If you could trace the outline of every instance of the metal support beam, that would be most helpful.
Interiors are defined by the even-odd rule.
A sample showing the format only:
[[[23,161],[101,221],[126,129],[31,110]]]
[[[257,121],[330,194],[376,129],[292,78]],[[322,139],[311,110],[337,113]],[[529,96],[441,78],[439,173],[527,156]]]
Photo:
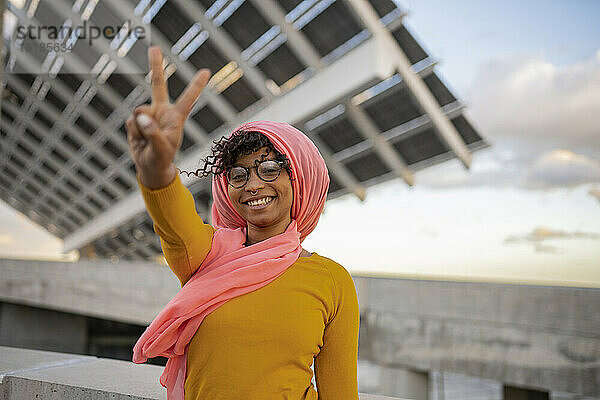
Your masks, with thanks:
[[[397,141],[405,139],[432,127],[432,120],[425,114],[414,119],[380,134],[384,140],[391,144]],[[364,141],[356,144],[334,154],[333,158],[339,162],[347,163],[361,156],[372,149],[368,141]],[[464,107],[459,101],[443,106],[443,113],[451,120],[462,113]]]
[[[173,44],[157,29],[152,29],[152,42],[161,47],[167,58],[177,66],[177,70],[187,82],[191,82],[196,72],[196,68],[188,61],[182,61],[179,56],[171,52]],[[225,121],[233,125],[237,111],[222,97],[214,93],[210,88],[206,88],[202,94],[202,98],[214,108],[215,112]],[[128,3],[115,0],[107,0],[111,7],[119,16],[125,20],[130,20],[137,25],[142,26],[144,24],[139,17],[135,16],[134,11]],[[256,71],[246,71],[246,76],[255,89],[264,97],[270,98],[271,94],[266,88],[264,84],[264,78],[261,82],[260,77]],[[188,119],[185,124],[196,124],[189,132],[193,138],[202,145],[207,141],[207,133],[193,121]],[[184,4],[186,13],[200,6],[186,1]],[[208,31],[207,27],[212,27],[210,21],[203,23],[194,16],[194,19],[201,22],[202,26]],[[199,104],[203,99],[198,99]],[[200,107],[194,107],[195,111]]]
[[[12,196],[18,196],[20,192],[26,190],[26,183],[36,187],[39,192],[43,192],[47,188],[43,184],[37,181],[34,175],[38,175],[48,182],[55,178],[43,168],[38,167],[34,174],[26,175],[22,185],[20,185],[19,190],[9,190],[7,184],[5,187],[6,192]],[[16,157],[24,164],[31,162],[31,157],[17,148],[11,155],[11,158]],[[29,138],[23,137],[21,142],[31,150],[37,148],[37,143],[33,143]],[[49,198],[59,205],[63,205],[63,200],[56,196],[53,191],[47,194]],[[83,208],[92,215],[100,213],[88,205],[87,203]],[[53,210],[52,214],[45,216],[50,219],[56,213],[60,212],[62,208],[48,207]],[[94,200],[102,204],[105,202],[97,193],[92,193]],[[76,195],[68,186],[61,189],[71,195]],[[82,214],[77,210],[73,208],[73,212],[85,220],[87,217]],[[8,125],[3,122],[1,123],[3,130]],[[85,187],[85,182],[78,181],[79,184]],[[14,180],[14,175],[10,176],[9,182]],[[36,198],[40,195],[36,192],[32,198]],[[8,108],[14,107],[11,104]],[[43,206],[49,206],[47,203]]]
[[[344,186],[352,193],[362,201],[364,201],[366,197],[366,190],[347,169],[344,165],[334,159],[324,143],[319,139],[317,135],[310,135],[311,140],[316,144],[328,167],[335,179]],[[310,131],[304,128],[304,132],[308,135]]]
[[[66,95],[64,91],[68,91],[64,84],[56,82],[56,80],[43,77],[43,82],[48,82],[51,86],[60,89],[54,92],[66,102],[72,111],[68,116],[75,120],[82,113],[86,113],[89,117],[91,113],[87,108],[70,95]],[[96,132],[100,131],[101,134],[106,134],[112,139],[122,148],[128,148],[123,138],[119,137],[114,126],[109,126],[105,123],[99,127]],[[85,70],[86,64],[77,56],[70,52],[68,52],[63,55],[68,61],[65,68],[69,65],[73,65],[78,69]],[[40,68],[39,64],[29,55],[24,52],[19,52],[18,62],[31,68]],[[108,86],[104,89],[104,93],[110,101],[117,105],[123,105],[123,100]],[[28,18],[24,12],[18,9],[12,11],[18,16],[20,20],[25,20],[34,25],[39,25],[39,22],[33,18]],[[60,126],[70,126],[71,124],[66,121],[67,114],[56,119]],[[97,83],[93,79],[90,84],[97,87]],[[124,177],[132,183],[131,177]],[[92,121],[97,120],[94,116],[91,116]],[[54,110],[54,113],[58,115],[58,111]],[[30,97],[29,93],[24,97]],[[33,95],[31,101],[36,97]],[[104,154],[100,157],[106,157]],[[116,109],[120,108],[116,105]],[[16,83],[16,81],[10,84]],[[24,90],[28,91],[28,88]]]
[[[246,78],[250,84],[261,96],[269,101],[273,96],[266,86],[266,78],[260,70],[247,63],[241,56],[241,50],[224,29],[215,26],[210,20],[205,17],[205,10],[199,2],[191,2],[188,0],[174,0],[175,3],[188,15],[195,21],[199,22],[204,30],[208,32],[209,38],[223,53],[229,59],[236,62],[242,69]],[[218,71],[212,71],[213,73]]]
[[[42,162],[47,162],[52,163],[54,168],[58,164],[60,168],[64,168],[65,174],[59,178],[61,182],[68,178],[73,180],[81,186],[84,193],[97,200],[99,196],[94,190],[89,188],[89,183],[84,181],[78,176],[74,172],[73,166],[67,168],[65,164],[59,164],[53,160],[51,154],[45,151],[42,156],[38,149],[46,147],[31,143],[27,137],[23,136],[19,141],[26,141],[34,146],[35,151],[31,158],[37,161],[30,160],[28,164],[30,168],[26,171],[21,171],[12,179],[11,184],[7,189],[16,193],[21,189],[22,185],[25,181],[29,182],[33,180],[32,176],[36,173],[35,169],[39,167]],[[36,119],[30,119],[28,127],[39,136],[43,138],[52,138],[52,136],[47,136],[47,130]],[[99,180],[103,180],[103,175],[85,163],[79,165],[89,175]],[[5,105],[6,110],[17,118],[25,118],[23,112],[17,107],[7,102]],[[51,144],[53,149],[57,147],[61,149],[68,154],[73,152],[62,143],[58,141]],[[50,183],[44,187],[42,196],[49,195],[57,184],[51,185]],[[58,180],[55,175],[50,182]],[[101,205],[107,203],[104,201],[100,200]],[[4,161],[8,163],[8,155]],[[4,128],[7,131],[13,127]],[[80,161],[78,157],[74,161]]]
[[[114,129],[105,125],[105,118],[97,111],[92,107],[85,105],[73,98],[73,94],[71,89],[59,79],[47,79],[47,77],[42,75],[37,75],[42,82],[50,85],[50,90],[68,106],[72,108],[72,115],[77,116],[83,115],[89,121],[94,125],[105,135],[119,148],[124,152],[128,151],[128,145],[125,137],[122,136]],[[109,86],[99,85],[97,81],[93,79],[84,80],[97,90],[96,97],[101,90],[103,96],[111,103],[116,105],[122,103],[120,96]],[[16,62],[26,68],[41,69],[40,65],[32,56],[25,52],[20,52]],[[71,60],[75,62],[75,57]],[[81,63],[81,59],[76,62]]]
[[[363,109],[355,105],[351,100],[345,103],[346,113],[349,119],[358,129],[361,134],[370,141],[375,151],[390,168],[410,186],[414,186],[414,176],[400,155],[393,149],[392,145],[381,136],[376,126]]]
[[[394,60],[382,51],[381,44],[373,38],[369,38],[354,49],[322,70],[309,80],[281,98],[274,101],[266,108],[258,112],[253,118],[257,120],[268,120],[292,122],[298,122],[328,107],[334,102],[349,95],[354,95],[382,80],[389,78],[394,72]]]
[[[29,119],[25,122],[26,126],[30,126],[37,130],[39,135],[42,137],[48,136],[46,140],[53,141],[55,147],[62,145],[59,140],[62,136],[61,132],[67,131],[82,144],[84,148],[79,152],[71,157],[59,173],[59,176],[49,183],[47,189],[44,193],[48,193],[63,182],[66,174],[76,166],[80,166],[85,169],[90,174],[98,179],[98,182],[102,182],[116,174],[120,169],[127,168],[129,162],[123,158],[116,160],[106,154],[84,133],[75,125],[66,124],[61,116],[54,108],[49,106],[46,102],[39,100],[36,96],[32,96],[33,102],[47,115],[56,122],[49,136],[44,132],[44,128],[34,119]],[[102,173],[97,171],[86,164],[83,159],[88,157],[88,152],[92,152],[96,156],[107,164],[108,168]],[[15,90],[26,96],[26,90],[25,85],[15,80],[10,84]],[[112,190],[116,192],[118,196],[126,193],[114,185],[110,185]],[[45,198],[43,193],[33,205],[34,206],[40,203]],[[15,180],[14,187],[20,182],[21,178]],[[67,154],[73,152],[65,148]]]
[[[25,194],[31,198],[35,198],[39,193],[42,189],[39,183],[31,180],[31,185],[39,192],[35,193],[28,189],[25,188],[20,192]],[[5,177],[9,180],[13,179],[8,168],[7,170],[0,172],[0,175]],[[77,210],[73,210],[73,215],[78,218],[86,219],[86,217]],[[26,209],[24,213],[25,214],[30,216],[29,212],[33,210],[28,206],[29,202],[24,202]],[[47,226],[51,222],[36,220],[32,218],[35,222],[41,225]],[[51,199],[59,204],[63,201],[56,196],[52,194]],[[47,219],[45,215],[39,211],[35,212],[43,219]],[[12,196],[18,198],[15,193],[7,192],[7,196]],[[23,160],[22,155],[14,155],[21,160]],[[22,199],[23,202],[26,199]],[[72,223],[75,224],[74,220]],[[9,168],[12,170],[12,167]]]
[[[116,62],[118,66],[127,70],[134,71],[137,67],[131,60],[126,57],[118,57],[117,50],[111,49],[107,39],[100,37],[93,41],[93,47],[101,54],[107,54],[112,61]],[[61,1],[53,3],[55,10],[65,18],[73,21],[78,24],[83,24],[80,14],[75,13]],[[148,97],[144,96],[141,100],[143,102],[147,101],[150,95],[146,81],[140,76],[136,74],[128,74],[127,76],[132,80],[137,87],[148,93]],[[194,120],[186,122],[186,126],[191,133],[190,136],[194,138],[201,138],[205,137],[202,130]],[[74,56],[72,52],[63,53],[66,61],[65,66],[68,66],[73,60]],[[123,117],[120,126],[130,113],[130,109],[123,113]],[[111,104],[117,109],[123,102],[119,97],[119,102]],[[18,18],[27,18],[27,16],[21,12]],[[107,87],[107,85],[100,85],[101,88]],[[37,23],[34,19],[30,19],[33,23]]]
[[[290,47],[297,57],[305,63],[306,65],[314,70],[318,70],[323,68],[324,64],[320,56],[314,47],[302,32],[294,28],[293,24],[287,21],[285,17],[285,13],[280,4],[273,0],[250,0],[253,4],[266,18],[272,25],[278,25],[287,36]]]
[[[389,48],[395,61],[395,65],[417,103],[424,112],[428,114],[432,121],[436,132],[439,136],[457,156],[466,168],[469,168],[471,162],[472,156],[468,148],[456,129],[448,119],[442,114],[439,104],[422,79],[412,71],[410,61],[400,46],[394,39],[389,31],[384,27],[375,11],[367,0],[345,0],[354,9],[356,13],[361,19],[363,24],[375,35],[383,39],[386,44]]]
[[[82,115],[93,124],[100,127],[94,133],[99,132],[104,135],[121,150],[124,152],[128,152],[128,146],[124,137],[120,136],[114,126],[110,127],[105,124],[105,119],[92,107],[87,107],[87,105],[82,105],[78,99],[74,98],[68,87],[58,79],[48,79],[45,77],[37,76],[42,82],[49,84],[53,93],[67,104],[66,109],[72,110],[69,116],[72,121]],[[27,53],[21,52],[17,60],[18,64],[26,65],[37,68],[39,66],[36,60]],[[65,124],[63,116],[54,123]],[[13,79],[10,84],[20,84]],[[24,84],[20,87],[27,88]],[[53,108],[56,113],[60,112]],[[87,82],[94,86],[89,80]],[[105,92],[112,92],[112,89]],[[118,103],[122,103],[121,98]]]
[[[403,22],[403,19],[407,16],[407,12],[403,11],[398,8],[396,8],[385,16],[382,19],[387,29],[392,32],[401,26]]]
[[[111,178],[111,173],[107,173],[100,175],[92,169],[90,170],[94,173],[92,175],[99,179],[96,180],[94,185],[84,185],[85,190],[80,192],[78,196],[74,196],[71,208],[74,208],[75,205],[84,206],[86,195],[97,192],[97,188],[103,184],[108,188],[122,195],[121,189],[107,180]],[[130,163],[129,157],[122,158],[120,163],[106,160],[103,160],[108,164],[111,171],[106,170],[105,172],[113,172],[118,169],[122,170],[126,170]],[[117,130],[115,125],[119,126],[123,123],[120,119],[118,124],[110,124],[110,118],[96,131],[95,135],[99,131],[102,133],[107,130],[113,134]],[[117,107],[118,111],[115,116],[124,120],[119,114],[127,116],[131,110],[118,110],[129,102],[125,102],[118,100],[119,104]],[[132,186],[136,185],[135,179],[129,174],[124,174],[121,178],[128,182]],[[145,99],[149,98],[149,93],[146,82],[142,79],[138,79],[139,83],[145,90]],[[52,218],[59,219],[70,210],[66,208]],[[69,61],[70,63],[74,62],[79,63],[80,67],[83,63],[69,53],[70,58]],[[65,167],[60,169],[59,178],[63,178],[64,176],[65,170],[70,170],[73,168],[67,168]],[[107,157],[104,153],[99,152],[99,158],[105,158]],[[38,199],[38,203],[44,200],[43,198],[48,191],[45,191],[43,196]],[[188,121],[185,125],[195,125],[195,121]],[[102,86],[110,93],[113,90],[107,86]],[[63,118],[54,116],[55,120],[59,121],[63,121]],[[55,179],[52,186],[56,186],[60,181]],[[88,146],[88,148],[94,150],[96,146]],[[194,130],[199,132],[199,127]],[[124,162],[126,163],[123,165],[118,165]],[[23,14],[22,18],[27,18]],[[68,12],[71,10],[62,10]],[[204,135],[201,139],[205,139]]]

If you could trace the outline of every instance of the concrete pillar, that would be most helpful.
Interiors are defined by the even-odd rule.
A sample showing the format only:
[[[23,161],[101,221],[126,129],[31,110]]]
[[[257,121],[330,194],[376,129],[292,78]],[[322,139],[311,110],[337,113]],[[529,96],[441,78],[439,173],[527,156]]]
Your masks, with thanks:
[[[81,354],[85,354],[87,346],[87,325],[85,317],[49,310],[7,303],[0,303],[0,345],[5,346]]]
[[[380,366],[380,371],[379,388],[378,393],[390,396],[398,397],[416,400],[427,400],[429,391],[429,374],[426,372],[421,372],[413,370],[393,367]]]
[[[549,392],[523,388],[519,388],[505,385],[503,387],[503,400],[550,400]]]

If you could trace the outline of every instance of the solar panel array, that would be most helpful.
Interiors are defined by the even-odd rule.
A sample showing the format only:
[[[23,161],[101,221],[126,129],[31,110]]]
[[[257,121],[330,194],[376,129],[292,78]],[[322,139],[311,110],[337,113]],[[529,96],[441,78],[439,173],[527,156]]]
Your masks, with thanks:
[[[21,52],[14,34],[8,42],[3,87],[0,160],[0,194],[3,200],[61,239],[72,235],[138,190],[133,162],[128,154],[124,122],[134,107],[148,101],[146,42],[131,40],[111,45],[109,39],[96,39],[91,46],[82,39],[74,41],[73,52],[65,53],[62,69],[54,75],[51,68],[47,74],[33,74],[31,67],[51,64],[49,51]],[[26,0],[8,2],[8,16],[19,24],[52,25],[68,19],[77,24],[88,21],[99,26],[120,26],[125,21],[151,28],[151,40],[165,51],[170,61],[166,68],[171,99],[177,97],[197,69],[208,67],[215,73],[213,89],[204,92],[187,123],[179,159],[198,153],[200,148],[233,129],[238,121],[246,119],[309,80],[372,36],[348,2],[339,0],[169,0],[104,0],[48,1]],[[353,192],[347,180],[362,188],[399,176],[380,150],[356,122],[358,117],[369,123],[412,172],[456,156],[441,138],[398,73],[367,87],[351,100],[341,99],[298,121],[289,121],[309,135],[327,158],[331,179],[329,199]],[[410,61],[470,151],[487,145],[463,114],[463,107],[435,71],[435,63],[403,22],[404,11],[392,0],[369,0],[372,7]],[[79,247],[83,256],[132,259],[152,259],[162,251],[148,215],[143,210]],[[208,178],[190,184],[200,215],[206,219],[211,197]],[[118,66],[140,71],[124,74],[109,71]]]

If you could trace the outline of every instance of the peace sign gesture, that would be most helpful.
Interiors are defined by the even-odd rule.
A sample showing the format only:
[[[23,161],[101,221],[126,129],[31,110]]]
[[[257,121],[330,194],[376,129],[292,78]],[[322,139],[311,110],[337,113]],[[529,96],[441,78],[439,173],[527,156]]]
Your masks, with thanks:
[[[210,77],[210,72],[207,68],[197,72],[193,79],[173,104],[169,103],[168,89],[162,65],[163,59],[162,53],[159,47],[151,46],[148,51],[151,74],[152,100],[150,105],[143,105],[136,108],[132,116],[128,118],[125,124],[127,132],[130,153],[134,161],[138,175],[142,184],[151,189],[157,189],[168,185],[174,178],[177,172],[173,162],[176,154],[182,142],[184,123],[197,99],[206,85]]]

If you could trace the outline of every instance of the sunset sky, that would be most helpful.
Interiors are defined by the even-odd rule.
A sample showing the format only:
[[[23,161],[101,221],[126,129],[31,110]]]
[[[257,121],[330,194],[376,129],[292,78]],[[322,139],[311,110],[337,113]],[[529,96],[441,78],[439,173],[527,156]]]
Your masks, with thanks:
[[[416,186],[410,189],[399,179],[369,189],[365,203],[349,196],[329,201],[318,227],[304,242],[305,248],[338,261],[352,273],[361,272],[395,274],[401,276],[488,280],[511,282],[593,286],[600,287],[600,38],[600,25],[594,21],[600,13],[600,3],[596,1],[505,1],[501,2],[424,0],[407,0],[399,2],[410,11],[405,23],[433,57],[440,61],[438,74],[468,107],[468,117],[490,144],[490,148],[475,153],[472,168],[467,171],[456,160],[416,173]],[[61,257],[62,243],[0,202],[0,257]]]

